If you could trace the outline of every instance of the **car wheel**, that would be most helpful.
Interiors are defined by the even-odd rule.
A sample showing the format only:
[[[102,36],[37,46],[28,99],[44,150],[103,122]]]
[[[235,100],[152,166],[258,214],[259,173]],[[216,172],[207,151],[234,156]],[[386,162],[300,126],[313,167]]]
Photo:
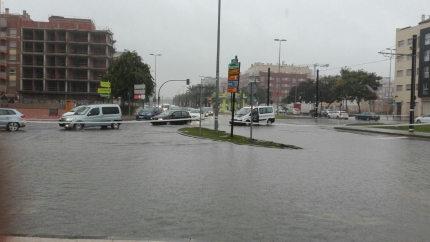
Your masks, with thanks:
[[[339,116],[336,116],[337,119],[339,119]]]
[[[420,119],[419,119],[415,122],[417,123],[421,123]]]
[[[191,124],[192,121],[191,120],[187,120],[186,124],[187,122],[187,124]]]
[[[17,131],[19,128],[20,127],[18,123],[16,122],[12,122],[7,125],[7,130],[10,131]]]
[[[171,122],[169,121],[165,123],[167,124],[165,125],[171,125]]]
[[[119,123],[112,123],[111,126],[112,129],[119,129],[120,125]]]
[[[75,123],[77,124],[74,124],[73,128],[75,131],[79,131],[83,129],[84,125],[85,124],[79,123]]]
[[[355,116],[355,119],[358,120],[358,118],[359,117]]]
[[[269,125],[273,124],[273,122],[270,118],[267,122],[267,125]]]

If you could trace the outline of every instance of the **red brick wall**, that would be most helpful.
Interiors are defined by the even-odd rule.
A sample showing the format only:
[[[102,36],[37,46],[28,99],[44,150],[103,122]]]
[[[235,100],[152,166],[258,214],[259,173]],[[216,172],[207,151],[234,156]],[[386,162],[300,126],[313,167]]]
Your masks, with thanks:
[[[49,116],[49,109],[16,109],[20,112],[24,114],[26,119],[58,119],[67,111],[64,109],[58,109],[58,115],[56,116]]]

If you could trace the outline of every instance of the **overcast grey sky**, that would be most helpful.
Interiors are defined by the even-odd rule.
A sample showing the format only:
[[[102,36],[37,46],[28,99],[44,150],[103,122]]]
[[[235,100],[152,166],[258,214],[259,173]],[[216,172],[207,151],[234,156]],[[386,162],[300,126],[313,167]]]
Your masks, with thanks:
[[[349,66],[353,69],[362,69],[384,76],[389,76],[389,61],[377,52],[389,47],[395,47],[395,29],[417,25],[423,14],[430,15],[430,0],[424,0],[299,0],[222,0],[221,9],[220,76],[227,77],[227,64],[237,55],[243,71],[249,68],[253,62],[278,63],[279,44],[274,38],[285,38],[288,42],[282,42],[281,53],[281,60],[288,64],[330,64],[329,68],[320,68],[320,73],[327,75],[339,74],[340,67]],[[200,76],[216,76],[216,66],[218,0],[71,0],[2,0],[2,11],[8,7],[11,13],[21,13],[25,9],[34,21],[48,21],[48,16],[57,15],[68,17],[91,18],[99,26],[108,27],[113,31],[117,52],[126,49],[137,52],[149,66],[154,67],[154,58],[150,53],[162,54],[157,60],[157,86],[168,80],[190,79],[192,84],[200,84]],[[164,86],[161,92],[163,97],[170,97],[183,91],[185,84],[172,82]],[[377,63],[351,66],[370,62]]]

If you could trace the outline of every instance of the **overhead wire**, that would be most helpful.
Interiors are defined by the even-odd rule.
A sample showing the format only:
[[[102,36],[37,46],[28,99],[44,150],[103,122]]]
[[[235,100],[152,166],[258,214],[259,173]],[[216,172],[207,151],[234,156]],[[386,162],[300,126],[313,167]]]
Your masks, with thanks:
[[[386,59],[382,60],[376,61],[364,63],[351,65],[347,65],[345,66],[332,68],[328,69],[320,70],[320,72],[328,71],[331,70],[340,69],[346,67],[350,67],[363,65],[375,63],[386,61],[388,61],[391,59]]]

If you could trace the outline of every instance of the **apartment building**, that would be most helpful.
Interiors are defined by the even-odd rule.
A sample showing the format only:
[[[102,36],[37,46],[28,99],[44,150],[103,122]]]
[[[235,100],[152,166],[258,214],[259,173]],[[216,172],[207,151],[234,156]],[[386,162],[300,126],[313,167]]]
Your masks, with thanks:
[[[417,40],[416,72],[416,90],[415,95],[416,97],[415,116],[419,116],[426,113],[430,113],[430,95],[427,88],[430,86],[429,72],[430,64],[430,17],[426,19],[426,15],[422,15],[421,21],[415,26],[396,29],[396,51],[395,68],[394,91],[393,96],[395,104],[394,110],[394,114],[405,117],[409,115],[410,103],[411,82],[412,68],[412,41],[413,35],[417,35],[418,39]]]
[[[101,76],[105,74],[115,52],[113,34],[109,29],[97,29],[92,19],[67,18],[60,16],[50,16],[47,22],[33,21],[25,10],[22,14],[10,14],[6,7],[4,14],[0,14],[0,92],[10,99],[24,103],[62,103],[68,100],[75,100],[79,103],[92,103],[104,101],[97,92]]]
[[[249,82],[258,82],[258,85],[264,85],[266,88],[269,84],[269,88],[273,96],[272,100],[275,104],[278,97],[279,101],[287,96],[293,86],[298,86],[300,82],[305,81],[313,77],[312,70],[308,67],[296,67],[292,65],[281,65],[280,67],[277,65],[259,63],[255,63],[250,66],[240,77],[240,82],[239,84],[240,88],[247,86]],[[269,83],[268,72],[268,68],[270,68],[270,83]],[[278,69],[280,70],[278,73]]]

